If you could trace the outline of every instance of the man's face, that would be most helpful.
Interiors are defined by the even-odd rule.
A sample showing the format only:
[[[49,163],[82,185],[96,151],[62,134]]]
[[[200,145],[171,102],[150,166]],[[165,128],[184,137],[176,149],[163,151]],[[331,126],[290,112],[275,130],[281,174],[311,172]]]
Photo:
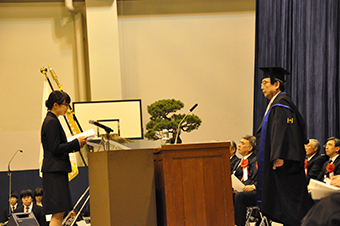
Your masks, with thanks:
[[[279,86],[279,82],[276,81],[273,85],[272,83],[271,85],[270,78],[264,78],[262,81],[261,85],[261,89],[263,93],[266,98],[271,99],[277,94]]]
[[[335,147],[335,142],[334,140],[330,140],[326,143],[325,147],[326,145],[326,154],[331,158],[332,158],[337,155],[340,148],[340,147]]]
[[[243,156],[247,156],[252,151],[252,147],[249,142],[248,140],[242,138],[240,141],[240,143],[238,145],[238,152]]]
[[[9,201],[10,201],[11,205],[15,205],[16,204],[18,199],[15,197],[11,197]]]
[[[305,145],[306,156],[310,157],[317,151],[317,147],[314,147],[314,145],[310,140],[309,143]]]
[[[32,201],[32,197],[30,196],[24,196],[26,197],[22,197],[22,202],[25,206],[29,206],[30,205]]]

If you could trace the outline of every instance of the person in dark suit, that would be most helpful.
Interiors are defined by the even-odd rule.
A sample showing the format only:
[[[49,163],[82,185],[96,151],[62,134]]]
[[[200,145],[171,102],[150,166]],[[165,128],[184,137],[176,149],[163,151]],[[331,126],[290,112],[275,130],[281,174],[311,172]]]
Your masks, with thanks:
[[[47,224],[44,212],[42,207],[34,204],[33,201],[33,193],[30,189],[26,189],[26,190],[21,191],[20,196],[21,202],[22,200],[22,205],[21,205],[14,210],[14,213],[19,213],[24,212],[26,213],[33,212],[34,215],[38,222],[40,226],[47,226]]]
[[[253,136],[248,135],[242,138],[241,138],[240,142],[238,145],[238,152],[242,157],[235,165],[232,173],[240,180],[246,185],[249,185],[254,184],[257,178],[256,160],[256,156],[253,151],[254,150],[256,138]]]
[[[256,156],[254,152],[253,152],[255,148],[256,144],[256,137],[247,135],[240,140],[238,147],[238,151],[243,157],[238,163],[238,165],[234,171],[234,175],[242,181],[245,185],[242,192],[235,191],[234,200],[234,205],[235,225],[241,226],[245,226],[246,216],[246,208],[250,206],[256,206],[256,189],[257,177]],[[246,176],[244,175],[249,174]]]
[[[322,169],[317,178],[317,180],[326,182],[327,180],[336,175],[340,175],[340,160],[339,156],[340,146],[340,141],[339,139],[334,137],[330,137],[329,139],[328,137],[325,147],[326,155],[329,156],[329,161],[326,161],[323,165]]]
[[[237,147],[236,143],[233,141],[231,141],[231,145],[229,151],[230,149],[230,163],[231,171],[232,171],[235,165],[239,160],[238,156],[236,155]]]
[[[14,191],[11,192],[11,197],[9,197],[9,201],[10,209],[8,206],[3,209],[2,218],[0,223],[4,223],[8,221],[13,211],[17,208],[18,204],[18,196],[16,192]]]
[[[34,194],[34,199],[36,200],[34,200],[36,205],[43,206],[42,201],[43,193],[43,189],[39,187],[35,189]]]
[[[45,214],[53,214],[50,222],[50,226],[62,226],[62,222],[64,213],[69,211],[72,209],[71,196],[68,181],[68,173],[71,172],[71,166],[69,157],[69,153],[80,150],[80,148],[84,146],[87,138],[83,136],[77,138],[72,141],[68,142],[64,131],[58,119],[59,116],[64,116],[68,110],[71,99],[67,93],[60,91],[53,91],[46,102],[46,106],[48,111],[41,128],[41,140],[44,152],[44,157],[42,167],[43,178],[42,181],[44,193],[43,198],[44,207]]]
[[[309,143],[305,145],[306,156],[305,165],[305,169],[307,184],[309,184],[310,179],[317,179],[317,178],[320,173],[322,169],[322,167],[327,158],[325,156],[321,156],[319,153],[320,148],[320,144],[318,140],[314,139],[309,139]]]
[[[318,203],[313,206],[307,214],[302,221],[302,222],[301,226],[339,226],[340,224],[340,193],[336,192],[336,193],[330,195],[326,197],[321,199]],[[340,175],[338,175],[331,178],[330,185],[332,185],[338,187],[340,187]]]
[[[280,67],[265,67],[260,69],[264,71],[261,87],[264,96],[270,100],[265,113],[261,124],[257,131],[258,157],[258,173],[257,192],[258,206],[260,206],[262,214],[273,221],[292,226],[297,226],[313,204],[313,199],[308,195],[306,177],[304,171],[304,167],[305,153],[304,146],[308,141],[306,135],[306,125],[304,119],[291,99],[285,92],[285,76],[291,73]]]

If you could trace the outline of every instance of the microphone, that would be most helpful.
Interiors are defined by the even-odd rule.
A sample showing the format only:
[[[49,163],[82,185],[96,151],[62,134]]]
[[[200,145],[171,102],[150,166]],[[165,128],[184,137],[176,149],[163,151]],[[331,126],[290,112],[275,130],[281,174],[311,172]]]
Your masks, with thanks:
[[[188,111],[192,112],[198,105],[197,103]]]
[[[176,137],[174,145],[175,144],[177,144],[177,142],[180,130],[180,126],[181,124],[188,115],[198,106],[197,102],[192,108],[191,107],[189,111],[185,116],[180,122],[177,129]]]
[[[23,153],[23,150],[19,149],[18,149],[14,154],[10,161],[9,160],[8,166],[8,170],[10,173],[10,164],[14,158],[17,153],[19,152]]]
[[[105,130],[107,134],[108,133],[113,132],[113,128],[112,130],[111,128],[104,125],[95,121],[92,119],[91,120],[90,118],[89,123],[99,127]]]

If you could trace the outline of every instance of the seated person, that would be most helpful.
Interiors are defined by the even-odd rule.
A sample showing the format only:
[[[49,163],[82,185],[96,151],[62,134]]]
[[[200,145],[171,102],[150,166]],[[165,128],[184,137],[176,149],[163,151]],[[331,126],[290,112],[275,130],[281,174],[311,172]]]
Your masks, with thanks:
[[[18,196],[16,192],[14,191],[12,191],[11,196],[9,199],[10,209],[8,206],[4,208],[1,221],[0,223],[4,223],[8,221],[13,211],[17,208],[18,204]]]
[[[38,222],[40,226],[46,226],[47,224],[45,217],[45,215],[43,212],[43,208],[40,206],[34,204],[33,201],[33,193],[30,189],[26,189],[26,190],[21,191],[20,196],[22,203],[22,205],[16,208],[14,212],[14,213],[27,212],[33,212],[34,215]]]
[[[255,206],[257,197],[256,192],[257,176],[257,172],[256,161],[257,163],[256,155],[252,152],[255,148],[256,144],[256,137],[248,135],[242,138],[238,146],[238,151],[243,157],[235,167],[233,172],[235,176],[241,180],[245,185],[243,192],[239,192],[235,191],[234,200],[235,225],[241,226],[245,226],[246,216],[246,208],[249,206]]]
[[[233,141],[231,141],[231,145],[229,149],[230,151],[230,162],[231,172],[234,168],[236,163],[239,162],[239,159],[236,154],[237,148],[236,143]]]
[[[340,193],[335,193],[333,194],[321,199],[319,202],[312,207],[302,221],[302,222],[301,226],[339,226],[340,224]],[[339,175],[332,177],[330,184],[335,186],[340,187],[340,175]]]
[[[339,156],[340,146],[340,141],[339,139],[334,137],[330,137],[329,139],[328,137],[325,147],[326,155],[329,156],[329,161],[326,161],[323,166],[321,171],[317,178],[317,180],[326,182],[326,178],[332,179],[331,178],[332,176],[340,174],[340,160]]]
[[[308,184],[310,179],[317,179],[317,178],[321,171],[324,163],[327,159],[323,156],[319,155],[320,145],[319,141],[315,139],[309,139],[309,143],[305,145],[306,156],[305,165],[305,169],[307,184]]]
[[[35,204],[41,206],[43,206],[42,201],[43,193],[43,189],[39,187],[35,189],[34,194]]]

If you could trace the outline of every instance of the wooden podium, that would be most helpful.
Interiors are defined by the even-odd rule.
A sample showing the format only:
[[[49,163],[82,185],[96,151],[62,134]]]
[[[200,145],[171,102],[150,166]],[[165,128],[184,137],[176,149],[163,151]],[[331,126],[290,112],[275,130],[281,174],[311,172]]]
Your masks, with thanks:
[[[130,150],[121,150],[98,152],[93,152],[89,153],[89,173],[90,197],[91,225],[96,226],[157,226],[154,172],[153,149]]]
[[[158,225],[167,226],[179,226],[183,225],[206,226],[216,226],[223,225],[234,226],[234,216],[231,183],[229,150],[230,142],[218,142],[214,143],[192,144],[165,145],[160,148],[154,150],[155,171],[156,185],[157,211]]]

